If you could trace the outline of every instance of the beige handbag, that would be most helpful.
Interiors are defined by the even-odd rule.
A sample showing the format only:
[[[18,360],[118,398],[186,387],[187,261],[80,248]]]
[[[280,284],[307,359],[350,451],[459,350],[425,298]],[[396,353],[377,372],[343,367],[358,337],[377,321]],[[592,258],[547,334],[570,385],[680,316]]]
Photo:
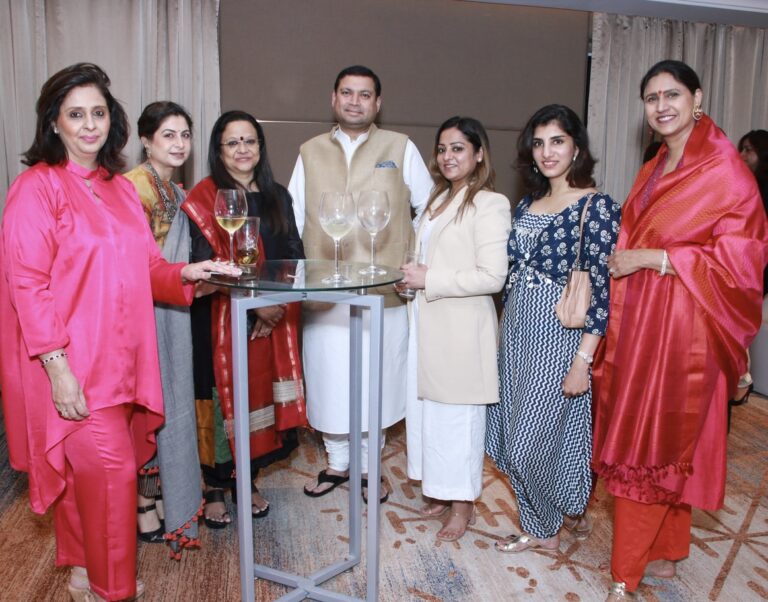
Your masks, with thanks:
[[[575,265],[581,268],[580,257],[583,240],[583,229],[586,212],[595,193],[591,193],[584,205],[581,215],[579,233],[579,242],[577,250],[577,256],[571,267],[566,284],[560,298],[554,308],[555,313],[562,325],[566,328],[581,328],[585,327],[586,314],[591,302],[592,291],[589,271],[575,269]]]

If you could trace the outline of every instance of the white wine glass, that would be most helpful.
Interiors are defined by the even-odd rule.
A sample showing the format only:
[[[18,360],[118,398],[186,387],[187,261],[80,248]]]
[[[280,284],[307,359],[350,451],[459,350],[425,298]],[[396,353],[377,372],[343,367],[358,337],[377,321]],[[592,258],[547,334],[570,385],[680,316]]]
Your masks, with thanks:
[[[375,241],[377,234],[386,227],[390,219],[390,204],[386,192],[375,190],[361,192],[358,200],[357,211],[358,218],[362,226],[371,235],[371,259],[369,267],[359,270],[360,274],[372,276],[386,274],[386,270],[375,265]]]
[[[238,266],[246,273],[255,273],[257,270],[257,266],[259,258],[259,245],[258,247],[260,221],[260,217],[246,217],[243,226],[236,232],[234,237],[235,243],[235,255]]]
[[[319,217],[321,227],[334,241],[334,273],[321,281],[328,284],[340,284],[350,282],[350,280],[341,274],[339,268],[339,256],[340,240],[353,229],[355,215],[355,207],[353,198],[350,193],[334,192],[323,192],[321,199]]]
[[[219,189],[216,194],[214,206],[214,213],[217,223],[225,230],[229,233],[230,243],[230,256],[229,265],[235,266],[234,255],[234,233],[243,226],[248,213],[248,209],[245,191],[232,189]]]

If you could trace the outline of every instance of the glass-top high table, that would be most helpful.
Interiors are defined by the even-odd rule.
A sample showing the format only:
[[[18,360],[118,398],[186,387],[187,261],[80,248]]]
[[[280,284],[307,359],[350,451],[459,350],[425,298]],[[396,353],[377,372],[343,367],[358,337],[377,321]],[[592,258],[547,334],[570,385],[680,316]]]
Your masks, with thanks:
[[[351,601],[359,599],[321,588],[321,584],[361,562],[362,525],[361,466],[360,457],[362,424],[362,319],[364,309],[370,311],[370,329],[369,424],[368,499],[372,501],[368,507],[366,551],[367,555],[367,601],[378,600],[379,562],[378,536],[380,519],[380,505],[372,502],[380,498],[381,422],[381,393],[383,298],[379,295],[366,295],[366,288],[392,284],[402,279],[402,272],[385,266],[386,274],[373,276],[357,274],[368,264],[356,263],[342,264],[342,273],[352,281],[341,285],[321,282],[333,272],[333,261],[317,260],[280,260],[265,262],[256,273],[245,273],[238,278],[216,275],[211,278],[210,283],[231,289],[232,350],[235,417],[235,457],[237,468],[237,510],[242,602],[253,602],[255,593],[254,578],[258,577],[295,588],[278,600],[291,601],[307,599],[337,601]],[[307,576],[303,576],[254,563],[253,524],[251,514],[251,478],[250,467],[247,356],[247,310],[305,300],[350,305],[350,383],[349,552],[347,557]]]

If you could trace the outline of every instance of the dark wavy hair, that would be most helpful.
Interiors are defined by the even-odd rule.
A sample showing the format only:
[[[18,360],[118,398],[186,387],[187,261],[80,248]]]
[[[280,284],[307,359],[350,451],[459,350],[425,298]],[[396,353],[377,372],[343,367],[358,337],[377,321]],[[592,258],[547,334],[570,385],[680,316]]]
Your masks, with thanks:
[[[640,98],[643,99],[643,95],[646,87],[650,79],[662,73],[666,73],[682,84],[693,94],[702,87],[698,76],[694,70],[688,65],[681,61],[667,59],[660,61],[651,67],[641,80],[640,87]]]
[[[548,179],[537,170],[533,155],[533,141],[535,129],[541,126],[556,122],[563,131],[573,138],[578,154],[569,169],[567,176],[567,183],[574,188],[583,188],[594,186],[593,171],[596,162],[589,149],[589,141],[586,128],[573,110],[566,106],[557,104],[551,104],[541,108],[531,117],[518,138],[517,145],[518,156],[516,161],[516,165],[523,180],[526,191],[534,199],[543,198],[550,190],[550,184]]]
[[[339,72],[334,83],[334,92],[338,91],[338,89],[340,82],[344,77],[351,76],[367,77],[373,80],[376,98],[381,95],[382,86],[379,78],[370,68],[360,65],[355,65],[346,68]]]
[[[217,119],[213,126],[210,138],[208,157],[208,165],[211,176],[218,189],[244,189],[227,171],[221,157],[223,133],[228,124],[239,121],[246,121],[254,127],[257,133],[260,159],[254,169],[252,180],[262,194],[264,201],[261,217],[274,233],[283,233],[288,231],[288,220],[281,208],[280,200],[282,187],[274,181],[273,173],[268,158],[265,137],[262,127],[252,115],[243,111],[233,110],[224,113]]]
[[[766,211],[768,213],[768,131],[760,129],[761,130],[751,130],[740,139],[737,147],[740,153],[746,141],[748,141],[756,153],[758,159],[758,163],[754,172]]]
[[[171,116],[178,116],[183,117],[186,121],[190,132],[193,127],[193,120],[187,111],[180,105],[171,101],[157,101],[149,104],[145,107],[140,116],[137,123],[137,132],[139,136],[151,139],[166,119]],[[146,150],[144,147],[142,151],[142,156],[146,158]]]
[[[455,116],[448,119],[439,126],[435,137],[435,141],[429,166],[435,185],[430,195],[426,208],[429,209],[438,197],[451,187],[451,182],[444,177],[440,171],[437,162],[437,152],[441,134],[446,130],[455,128],[461,132],[471,144],[475,153],[483,149],[483,161],[477,164],[467,183],[467,192],[458,211],[457,218],[461,218],[468,208],[474,205],[473,200],[478,191],[483,190],[495,191],[495,172],[492,165],[490,151],[490,143],[485,129],[479,120],[469,117]]]
[[[53,125],[58,116],[65,97],[76,87],[95,86],[105,98],[110,117],[110,127],[106,141],[97,154],[97,164],[107,170],[110,178],[124,169],[125,161],[121,153],[128,140],[130,130],[126,113],[121,105],[109,92],[110,79],[102,69],[93,63],[77,63],[61,70],[49,78],[42,87],[36,106],[37,120],[35,137],[31,146],[23,155],[23,163],[30,166],[43,162],[50,165],[64,164],[67,160],[66,148],[60,138],[53,130]]]

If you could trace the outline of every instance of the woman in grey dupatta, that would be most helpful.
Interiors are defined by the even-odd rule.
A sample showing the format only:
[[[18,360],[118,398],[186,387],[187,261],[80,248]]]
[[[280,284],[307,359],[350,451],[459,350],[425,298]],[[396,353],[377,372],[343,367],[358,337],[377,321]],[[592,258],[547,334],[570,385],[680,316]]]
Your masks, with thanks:
[[[178,559],[184,547],[199,547],[198,520],[202,510],[202,500],[197,443],[192,366],[192,349],[189,308],[155,303],[155,314],[166,424],[157,432],[158,454],[139,471],[138,520],[139,539],[149,543],[169,542],[172,548],[171,555]],[[179,208],[185,196],[180,187],[170,181],[175,169],[183,165],[190,153],[192,120],[184,108],[173,102],[161,101],[147,104],[138,121],[138,133],[144,146],[146,161],[124,175],[134,183],[144,208],[155,239],[165,259],[171,262],[188,261],[190,254],[189,220]]]

